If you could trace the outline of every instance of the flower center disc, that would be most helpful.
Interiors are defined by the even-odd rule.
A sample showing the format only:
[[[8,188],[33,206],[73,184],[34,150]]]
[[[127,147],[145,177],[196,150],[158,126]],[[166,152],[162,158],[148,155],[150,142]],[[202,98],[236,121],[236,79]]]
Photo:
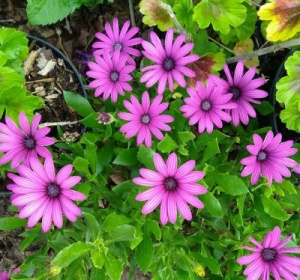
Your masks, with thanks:
[[[175,65],[174,59],[173,61],[171,58],[168,58],[164,61],[163,66],[166,71],[169,71],[173,69]]]
[[[204,101],[203,103],[202,101],[201,107],[203,111],[209,111],[211,108],[211,103],[208,101]]]
[[[263,151],[260,151],[257,156],[257,160],[260,161],[265,161],[267,158],[267,153]]]
[[[116,50],[122,50],[123,46],[121,43],[117,42],[118,43],[115,43],[113,47],[115,51]]]
[[[167,178],[164,183],[165,186],[167,190],[174,190],[177,186],[177,184],[175,180],[171,178]]]
[[[268,262],[269,262],[275,259],[275,258],[277,254],[278,253],[274,250],[270,248],[265,248],[264,250],[263,248],[261,255],[263,259],[264,260]]]
[[[145,114],[141,117],[141,122],[144,124],[148,124],[150,121],[150,119],[149,115]]]
[[[119,78],[119,74],[115,71],[113,71],[112,73],[111,71],[110,77],[113,82],[117,82]]]
[[[231,87],[229,90],[229,92],[233,94],[233,100],[237,100],[240,96],[241,94],[241,90],[239,88],[235,87]]]
[[[47,187],[47,193],[50,198],[52,198],[57,197],[60,193],[60,187],[54,184],[49,184]]]
[[[24,144],[27,149],[32,149],[36,146],[36,142],[35,139],[29,138],[24,140]]]

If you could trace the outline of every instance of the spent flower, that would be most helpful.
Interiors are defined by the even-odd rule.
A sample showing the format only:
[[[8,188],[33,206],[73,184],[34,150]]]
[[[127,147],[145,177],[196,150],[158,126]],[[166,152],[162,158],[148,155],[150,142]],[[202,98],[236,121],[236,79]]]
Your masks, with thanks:
[[[204,177],[204,173],[201,171],[192,171],[195,166],[195,160],[189,160],[178,168],[178,159],[176,153],[171,153],[165,163],[160,154],[155,153],[154,158],[154,164],[156,171],[144,168],[141,168],[139,172],[142,177],[137,177],[133,179],[134,184],[151,187],[150,189],[138,194],[135,199],[138,201],[147,201],[142,209],[142,213],[146,215],[150,213],[160,205],[160,221],[164,226],[169,220],[173,225],[177,219],[177,209],[182,216],[185,220],[192,220],[192,214],[188,204],[192,205],[196,208],[204,208],[203,203],[194,195],[201,195],[206,193],[207,189],[203,186],[197,183],[200,180]]]

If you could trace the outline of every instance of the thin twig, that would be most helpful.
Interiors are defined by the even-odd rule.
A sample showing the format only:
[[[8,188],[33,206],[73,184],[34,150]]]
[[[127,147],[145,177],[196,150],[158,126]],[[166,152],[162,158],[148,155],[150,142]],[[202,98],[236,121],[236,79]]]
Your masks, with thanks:
[[[77,121],[74,121],[70,122],[50,122],[38,124],[40,125],[37,127],[41,128],[45,127],[54,126],[61,125],[59,126],[70,125],[76,124],[79,122]]]
[[[4,20],[0,20],[0,23],[10,23],[10,22],[14,23],[16,21],[13,19],[8,19]]]
[[[233,53],[233,51],[220,43],[212,38],[210,37],[208,37],[209,39],[218,45],[230,52]]]
[[[131,24],[132,26],[136,26],[136,24],[134,14],[133,5],[132,0],[128,0],[130,14]]]
[[[42,82],[47,83],[53,82],[54,80],[54,78],[44,78],[46,79],[42,79],[30,81],[25,82],[26,86],[28,84],[38,83]]]
[[[234,63],[240,60],[246,60],[252,58],[256,56],[261,56],[270,53],[278,51],[280,49],[289,48],[291,47],[300,45],[300,38],[295,38],[297,39],[292,39],[292,40],[277,44],[275,44],[272,46],[264,48],[254,51],[237,56],[231,57],[227,59],[226,58],[226,63],[231,64],[229,63]]]

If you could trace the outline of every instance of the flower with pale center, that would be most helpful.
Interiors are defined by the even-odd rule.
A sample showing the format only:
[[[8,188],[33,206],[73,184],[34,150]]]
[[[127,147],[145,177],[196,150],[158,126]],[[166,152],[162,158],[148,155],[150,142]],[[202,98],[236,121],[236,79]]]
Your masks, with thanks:
[[[161,103],[162,99],[161,95],[156,96],[151,103],[149,94],[146,90],[142,95],[142,99],[141,104],[138,100],[133,94],[130,97],[131,102],[124,100],[124,105],[130,113],[125,112],[121,112],[118,114],[119,118],[129,122],[125,124],[120,128],[120,132],[126,133],[125,137],[130,138],[137,135],[137,145],[141,146],[144,142],[149,149],[152,145],[152,135],[154,135],[158,140],[162,140],[164,137],[161,131],[170,131],[171,127],[167,123],[173,122],[174,118],[171,116],[162,114],[170,104],[166,102]]]
[[[300,248],[290,247],[284,247],[291,239],[292,235],[290,235],[281,241],[281,232],[279,227],[275,227],[274,229],[266,234],[262,243],[260,243],[250,236],[249,240],[257,247],[243,246],[246,249],[252,251],[251,254],[238,258],[237,262],[241,265],[248,265],[243,274],[247,276],[247,280],[257,279],[270,280],[271,275],[276,279],[296,279],[295,275],[300,276],[300,258],[292,256],[289,256],[285,253],[300,253]]]
[[[290,177],[291,173],[288,167],[293,168],[297,168],[297,162],[289,158],[289,157],[297,153],[297,149],[291,147],[294,143],[292,140],[281,142],[282,136],[279,132],[275,137],[272,131],[269,131],[266,136],[264,140],[258,135],[254,133],[253,137],[254,145],[248,145],[247,149],[251,155],[241,160],[241,164],[246,165],[241,174],[243,177],[251,174],[251,184],[255,185],[258,181],[261,175],[268,179],[268,185],[272,185],[272,179],[279,183],[281,183],[283,179],[282,177]]]
[[[42,165],[38,159],[32,158],[30,160],[30,167],[23,165],[17,167],[18,175],[9,172],[8,177],[14,182],[6,187],[13,192],[12,199],[12,204],[19,207],[19,218],[28,218],[28,227],[33,227],[42,218],[42,228],[45,233],[50,229],[52,222],[59,228],[62,228],[63,224],[63,220],[62,216],[65,215],[69,221],[75,222],[78,216],[82,214],[80,208],[71,200],[78,201],[86,199],[85,195],[77,191],[70,189],[81,181],[81,177],[77,176],[70,176],[72,169],[72,165],[70,164],[63,167],[56,175],[53,160],[52,158],[46,158],[43,165]]]
[[[133,182],[138,185],[150,187],[151,188],[135,196],[137,201],[147,201],[142,209],[142,213],[146,215],[150,213],[160,205],[160,219],[162,224],[164,225],[169,221],[174,224],[177,219],[177,210],[182,215],[185,220],[192,220],[192,214],[188,204],[192,205],[193,207],[200,208],[204,207],[203,203],[195,196],[207,193],[207,189],[203,186],[197,183],[197,182],[203,178],[204,174],[202,171],[193,171],[196,162],[191,160],[178,167],[178,161],[176,153],[171,153],[165,163],[160,154],[156,153],[154,156],[154,161],[155,171],[143,168],[139,170],[141,177],[134,178]]]
[[[55,139],[45,136],[50,132],[50,128],[46,127],[42,128],[38,128],[41,118],[41,114],[36,114],[30,124],[24,112],[19,113],[19,122],[20,128],[16,125],[10,117],[6,116],[5,119],[5,124],[0,122],[0,152],[3,152],[4,154],[0,160],[0,164],[4,164],[11,161],[11,168],[15,169],[21,163],[29,167],[29,162],[30,158],[36,158],[36,159],[40,156],[45,158],[52,157],[52,154],[44,147],[52,145],[55,143]]]

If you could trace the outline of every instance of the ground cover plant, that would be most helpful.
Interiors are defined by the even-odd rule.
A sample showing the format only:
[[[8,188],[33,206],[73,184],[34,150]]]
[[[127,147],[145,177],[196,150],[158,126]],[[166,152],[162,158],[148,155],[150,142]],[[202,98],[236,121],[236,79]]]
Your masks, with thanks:
[[[41,247],[18,267],[2,272],[1,279],[121,279],[125,267],[129,269],[129,279],[134,279],[137,268],[152,279],[299,279],[300,273],[299,199],[300,195],[297,176],[300,172],[299,144],[280,133],[273,133],[271,123],[262,122],[270,115],[278,113],[269,102],[270,89],[267,85],[269,77],[262,74],[263,54],[282,48],[297,49],[299,27],[299,1],[281,1],[205,0],[199,1],[143,0],[135,4],[149,33],[144,38],[133,20],[121,20],[116,17],[104,24],[104,29],[96,33],[93,41],[78,53],[83,56],[79,61],[89,92],[88,99],[70,90],[63,93],[66,103],[81,116],[80,123],[86,127],[78,141],[64,140],[59,126],[57,136],[49,135],[51,128],[39,125],[48,122],[35,112],[43,105],[42,101],[24,90],[21,65],[27,54],[26,33],[1,27],[0,35],[0,95],[11,101],[15,96],[12,92],[24,92],[21,105],[12,110],[9,102],[3,104],[3,116],[0,129],[1,174],[8,180],[7,189],[11,191],[11,208],[17,216],[0,218],[0,229],[7,231],[25,226],[20,250],[24,251],[30,244],[39,243]],[[291,129],[299,132],[298,74],[299,52],[295,51],[285,62],[286,74],[276,84],[276,98],[282,108],[280,119]],[[56,5],[28,0],[28,18],[32,24],[48,24],[60,20],[81,5],[93,6],[101,1],[72,1],[68,8],[63,9],[64,1],[55,1]],[[51,5],[53,17],[46,19],[44,14]],[[256,40],[259,36],[264,40],[260,46]],[[40,11],[32,19],[32,11]]]

